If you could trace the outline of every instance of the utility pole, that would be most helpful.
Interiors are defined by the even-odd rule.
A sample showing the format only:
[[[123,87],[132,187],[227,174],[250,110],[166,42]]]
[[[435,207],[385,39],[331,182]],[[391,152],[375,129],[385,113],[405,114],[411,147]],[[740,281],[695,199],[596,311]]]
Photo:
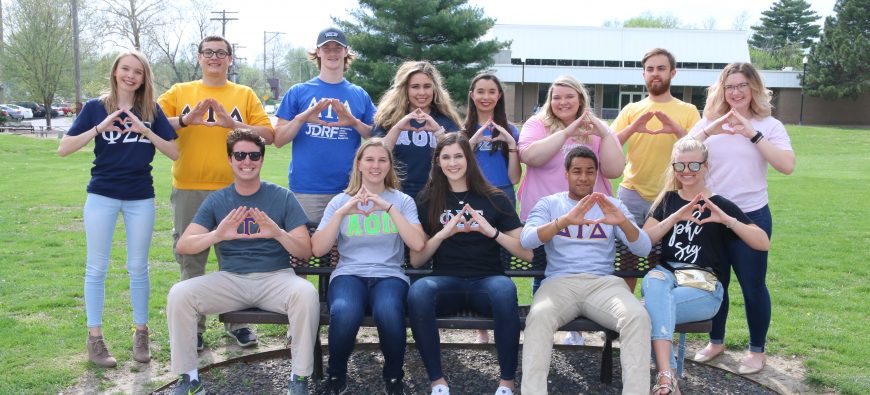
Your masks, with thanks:
[[[78,115],[82,107],[81,98],[81,83],[80,60],[79,26],[78,23],[78,9],[77,0],[71,0],[71,7],[73,34],[74,67],[75,97],[74,102],[76,112],[74,113]],[[62,137],[60,131],[58,131],[58,138]]]
[[[232,43],[233,62],[229,71],[229,80],[235,83],[238,83],[238,69],[237,62],[247,59],[245,58],[238,57],[238,51],[237,53],[238,48],[247,48],[244,46],[238,45],[238,43]]]
[[[239,18],[228,18],[226,14],[237,14],[237,12],[222,10],[220,11],[210,12],[213,14],[219,14],[222,16],[219,18],[212,18],[209,20],[217,21],[221,21],[222,25],[222,37],[226,38],[226,25],[228,21],[237,20]]]

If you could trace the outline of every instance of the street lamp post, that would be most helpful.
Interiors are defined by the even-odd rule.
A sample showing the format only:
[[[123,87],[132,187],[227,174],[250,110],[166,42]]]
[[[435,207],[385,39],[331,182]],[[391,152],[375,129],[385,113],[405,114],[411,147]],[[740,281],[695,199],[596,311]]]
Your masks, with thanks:
[[[799,121],[799,125],[802,125],[803,116],[804,102],[804,93],[806,77],[807,62],[807,58],[805,55],[802,60],[803,64],[803,72],[801,78],[801,97],[800,108]]]
[[[525,92],[524,83],[524,74],[525,62],[525,58],[520,58],[521,68],[521,90],[520,94],[521,98],[521,122],[525,122],[525,114],[524,95],[525,97],[524,90]]]

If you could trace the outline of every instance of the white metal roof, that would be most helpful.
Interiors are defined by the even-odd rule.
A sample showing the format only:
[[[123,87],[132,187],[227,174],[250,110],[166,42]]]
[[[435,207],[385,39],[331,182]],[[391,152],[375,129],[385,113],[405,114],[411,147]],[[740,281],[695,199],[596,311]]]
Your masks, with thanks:
[[[510,48],[512,58],[612,60],[629,60],[640,61],[644,53],[652,48],[661,47],[673,53],[678,62],[728,63],[737,61],[748,62],[750,58],[748,48],[746,31],[727,30],[672,29],[590,27],[495,24],[488,34],[502,41],[512,40]]]

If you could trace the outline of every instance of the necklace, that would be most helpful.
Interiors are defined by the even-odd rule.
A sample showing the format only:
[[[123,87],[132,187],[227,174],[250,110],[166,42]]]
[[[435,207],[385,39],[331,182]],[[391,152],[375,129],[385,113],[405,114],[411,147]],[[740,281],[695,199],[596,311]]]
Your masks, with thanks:
[[[455,192],[451,192],[456,200],[458,200],[458,201],[460,205],[464,205],[465,204],[465,200],[470,192],[470,190],[469,190],[467,191],[466,191],[462,197],[463,198],[459,198],[458,194]]]

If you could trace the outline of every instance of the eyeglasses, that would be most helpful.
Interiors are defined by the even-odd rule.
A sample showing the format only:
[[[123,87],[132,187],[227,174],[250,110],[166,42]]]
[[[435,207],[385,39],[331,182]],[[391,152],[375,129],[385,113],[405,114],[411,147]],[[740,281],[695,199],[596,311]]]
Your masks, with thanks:
[[[200,52],[205,58],[211,58],[216,55],[218,59],[222,59],[226,58],[229,54],[227,51],[221,50],[215,51],[208,49],[207,49]]]
[[[724,86],[726,92],[731,92],[735,90],[736,89],[740,91],[744,91],[749,87],[749,83],[744,82],[736,85],[725,85],[725,88]]]
[[[250,157],[251,161],[257,162],[263,157],[263,153],[259,152],[233,152],[232,155],[235,160],[239,161],[243,161],[246,157]]]
[[[688,167],[689,171],[696,172],[700,170],[705,161],[701,162],[676,162],[672,163],[672,166],[675,172],[682,172]]]

